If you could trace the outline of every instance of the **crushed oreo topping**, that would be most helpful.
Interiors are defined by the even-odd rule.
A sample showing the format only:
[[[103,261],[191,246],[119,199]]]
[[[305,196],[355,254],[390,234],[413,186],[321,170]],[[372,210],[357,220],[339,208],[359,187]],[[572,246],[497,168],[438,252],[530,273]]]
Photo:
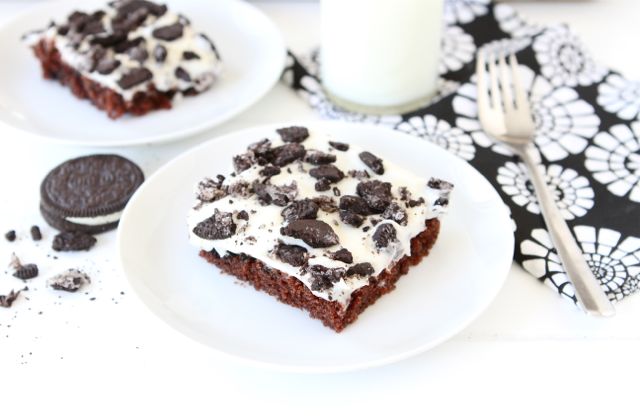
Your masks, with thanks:
[[[149,56],[149,54],[145,47],[141,45],[131,48],[127,51],[128,56],[133,60],[138,61],[141,65]]]
[[[174,73],[177,78],[182,80],[186,82],[191,82],[191,77],[187,71],[183,68],[181,67],[177,67]]]
[[[193,233],[199,237],[210,240],[219,240],[228,238],[235,234],[236,230],[236,225],[233,220],[232,213],[222,212],[215,208],[213,215],[201,222],[193,229]]]
[[[98,62],[95,70],[102,75],[106,75],[110,74],[118,68],[121,64],[119,60],[111,59],[107,58]]]
[[[345,274],[345,268],[330,268],[320,265],[312,265],[308,267],[307,271],[313,279],[311,286],[311,291],[323,291],[332,288],[334,283],[338,282]]]
[[[281,214],[285,221],[290,222],[294,220],[307,219],[316,219],[319,208],[318,204],[312,200],[306,198],[304,199],[295,201],[290,204],[282,210]]]
[[[316,220],[306,220],[294,220],[280,230],[282,235],[293,237],[301,240],[313,248],[324,248],[339,244],[339,238],[333,230],[330,225],[322,221]]]
[[[384,174],[384,168],[382,160],[376,156],[369,152],[365,151],[359,154],[359,157],[363,163],[369,167],[373,172],[379,175]]]
[[[384,224],[379,224],[376,230],[372,236],[373,241],[378,249],[382,249],[387,247],[393,242],[397,240],[395,227],[388,223],[382,223]]]
[[[450,191],[455,187],[452,183],[445,181],[441,179],[431,177],[427,184],[428,187],[433,189],[440,190]]]
[[[314,185],[314,189],[319,192],[328,191],[331,187],[331,181],[325,178],[320,178]]]
[[[392,202],[384,211],[381,216],[386,219],[392,220],[401,225],[406,226],[408,218],[406,211],[398,203]]]
[[[154,29],[152,33],[153,37],[165,41],[173,41],[181,37],[182,38],[184,26],[178,22],[171,25],[161,27]]]
[[[229,194],[234,197],[239,197],[246,198],[252,195],[252,189],[250,185],[245,181],[238,181],[238,182],[231,184],[228,189]]]
[[[358,195],[364,199],[373,213],[382,213],[392,201],[393,197],[391,191],[391,184],[387,182],[382,182],[378,180],[372,180],[370,181],[363,181],[358,184],[356,188]]]
[[[279,167],[271,165],[268,165],[263,167],[264,168],[260,170],[259,174],[266,177],[271,177],[277,175],[281,173],[281,169]]]
[[[77,269],[70,269],[51,278],[47,282],[48,286],[56,290],[60,290],[70,292],[76,292],[86,284],[91,283],[90,277],[82,271]]]
[[[344,173],[339,169],[335,166],[331,164],[321,165],[313,168],[309,171],[309,175],[317,179],[325,179],[333,183],[338,182],[344,178]]]
[[[337,150],[342,151],[348,151],[349,149],[349,144],[338,142],[333,141],[329,141],[330,146]]]
[[[331,259],[339,261],[350,264],[353,262],[353,257],[352,253],[346,248],[342,248],[334,253],[330,253],[329,256]]]
[[[301,145],[297,143],[289,143],[272,149],[273,155],[273,159],[271,163],[277,166],[284,166],[304,157],[306,152],[305,148]]]
[[[242,220],[248,221],[249,219],[249,215],[247,211],[243,210],[242,210],[238,212],[236,216],[237,219]]]
[[[247,153],[243,154],[234,156],[232,160],[234,169],[238,174],[250,168],[253,164],[253,159],[251,155]]]
[[[308,150],[305,157],[305,161],[312,164],[317,165],[321,165],[335,163],[337,159],[335,155],[316,150]]]
[[[68,232],[61,232],[54,237],[52,244],[52,249],[59,252],[70,251],[86,251],[92,248],[97,241],[95,237],[83,232],[76,232],[70,231]]]
[[[149,69],[143,67],[138,68],[134,68],[130,70],[119,79],[117,83],[123,89],[128,89],[152,79],[153,75]]]
[[[228,195],[227,187],[226,189],[223,184],[225,178],[221,175],[217,175],[216,179],[206,178],[204,180],[200,181],[197,187],[197,199],[203,202],[213,202],[218,200]]]
[[[374,273],[374,269],[372,265],[367,262],[359,263],[352,266],[347,269],[346,276],[350,277],[353,276],[363,277],[370,276]]]
[[[339,210],[334,199],[331,197],[325,195],[321,195],[313,198],[312,199],[319,207],[323,211],[329,213],[333,213]]]
[[[340,210],[339,214],[341,220],[345,223],[355,227],[360,227],[364,221],[365,217],[359,214],[346,210]]]
[[[184,51],[182,57],[185,60],[195,60],[200,59],[200,56],[196,53],[192,51]]]
[[[371,214],[369,206],[366,200],[361,197],[352,195],[345,195],[340,198],[339,207],[341,210],[345,210],[354,213],[365,216]]]
[[[254,192],[258,197],[259,201],[264,205],[272,204],[284,207],[289,203],[294,201],[298,193],[296,181],[292,181],[291,184],[279,186],[270,184],[264,184],[256,181],[251,185]]]
[[[309,132],[306,127],[294,126],[283,128],[275,130],[281,136],[282,140],[286,143],[301,143],[309,137]]]
[[[274,250],[274,254],[282,261],[295,267],[299,267],[305,265],[308,259],[308,254],[305,248],[301,246],[280,243],[276,246]]]
[[[353,178],[355,178],[361,181],[361,180],[365,179],[369,179],[370,177],[369,173],[365,170],[350,170],[349,172],[348,170],[348,175]]]
[[[39,273],[38,266],[35,264],[24,264],[26,265],[21,265],[17,268],[13,274],[13,276],[20,279],[24,281],[37,277]]]
[[[156,45],[156,46],[153,51],[153,55],[157,63],[163,63],[166,59],[167,55],[167,51],[165,47],[161,45]]]

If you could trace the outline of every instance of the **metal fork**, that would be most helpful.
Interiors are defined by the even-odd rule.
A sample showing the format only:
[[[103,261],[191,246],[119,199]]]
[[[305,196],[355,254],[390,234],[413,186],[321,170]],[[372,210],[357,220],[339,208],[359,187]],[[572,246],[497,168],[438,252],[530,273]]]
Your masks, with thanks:
[[[514,54],[510,52],[508,65],[504,51],[488,52],[481,50],[478,54],[476,72],[478,92],[477,98],[480,122],[483,128],[490,136],[507,144],[520,158],[526,166],[537,196],[542,214],[553,242],[567,274],[573,285],[579,302],[587,313],[603,316],[614,316],[615,309],[602,289],[598,280],[593,274],[585,260],[580,249],[559,210],[552,194],[538,165],[539,156],[533,143],[535,129],[527,94],[520,80],[518,63]]]

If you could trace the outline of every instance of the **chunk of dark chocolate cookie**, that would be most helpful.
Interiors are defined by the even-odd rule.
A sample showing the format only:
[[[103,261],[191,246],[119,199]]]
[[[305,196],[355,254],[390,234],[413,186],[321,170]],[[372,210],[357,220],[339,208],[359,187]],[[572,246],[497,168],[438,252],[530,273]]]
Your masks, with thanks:
[[[301,145],[297,143],[289,143],[272,149],[273,157],[271,163],[275,165],[280,167],[284,166],[304,157],[306,152],[305,148]]]
[[[300,246],[281,243],[276,246],[274,250],[275,255],[282,261],[295,267],[303,266],[307,262],[308,258],[308,254],[305,248]]]
[[[359,263],[349,267],[345,275],[349,277],[354,276],[363,277],[372,275],[374,271],[373,266],[367,262]]]
[[[281,137],[285,143],[301,143],[309,137],[309,132],[306,127],[296,126],[287,127],[278,129],[276,131]]]
[[[340,218],[343,222],[355,227],[361,226],[365,219],[363,216],[348,210],[340,210],[339,214]]]
[[[384,174],[384,168],[382,160],[376,156],[369,152],[365,151],[359,154],[360,159],[375,173],[379,175]]]
[[[178,22],[171,25],[161,27],[154,29],[152,33],[153,37],[165,41],[172,41],[182,37],[184,26]]]
[[[404,208],[398,204],[393,201],[384,211],[381,216],[386,219],[392,220],[401,225],[405,226],[407,223],[408,217],[406,212]]]
[[[378,249],[382,249],[387,247],[393,242],[397,240],[395,227],[388,223],[379,224],[376,230],[372,236],[373,241]]]
[[[319,220],[294,220],[281,229],[281,235],[290,236],[301,240],[313,248],[324,248],[339,244],[339,238],[329,224]]]
[[[391,184],[387,182],[382,182],[378,180],[372,180],[370,181],[363,181],[358,184],[356,188],[358,195],[364,199],[373,213],[382,213],[392,201],[393,197],[391,191]]]
[[[61,232],[54,237],[52,244],[52,249],[56,251],[79,251],[83,250],[87,251],[93,247],[97,241],[95,237],[87,233],[75,231],[73,232]]]
[[[309,175],[317,179],[325,179],[332,183],[338,182],[344,178],[344,173],[339,169],[335,166],[331,164],[327,164],[325,165],[321,165],[313,168],[309,171]]]
[[[284,209],[282,210],[281,214],[286,221],[290,222],[294,220],[307,219],[316,219],[319,208],[318,204],[310,199],[306,198],[304,199],[295,201],[290,204]]]
[[[349,264],[353,262],[353,256],[351,252],[346,248],[342,248],[337,251],[329,254],[329,258]]]
[[[310,265],[307,270],[313,279],[311,286],[311,290],[316,291],[324,291],[333,287],[333,284],[339,281],[345,275],[345,269],[341,268],[330,268],[320,265]]]
[[[22,290],[18,290],[18,291],[11,290],[7,295],[0,295],[0,307],[9,308],[11,307],[13,303],[19,296]]]
[[[225,179],[223,175],[217,175],[216,179],[206,178],[199,182],[197,188],[197,194],[196,192],[197,199],[203,202],[213,202],[218,200],[228,195],[227,188],[222,184]]]
[[[329,164],[336,162],[336,156],[332,154],[326,153],[316,150],[308,150],[305,157],[305,161],[312,164],[316,165],[320,165]]]
[[[38,266],[35,264],[24,264],[26,265],[21,265],[17,268],[13,274],[13,276],[20,279],[24,281],[30,279],[37,277],[39,273]]]
[[[56,290],[60,290],[70,292],[76,292],[83,286],[86,284],[91,283],[90,277],[82,271],[77,269],[70,269],[53,277],[46,282],[48,286]]]
[[[333,141],[329,141],[329,144],[334,148],[337,150],[342,151],[348,151],[349,149],[349,144]]]
[[[342,210],[346,210],[350,212],[365,216],[370,214],[369,206],[366,200],[361,197],[352,195],[345,195],[340,198],[339,207]]]
[[[123,89],[129,89],[140,84],[152,79],[153,75],[149,69],[142,67],[134,68],[130,70],[119,79],[117,83]]]
[[[236,230],[236,225],[233,220],[232,213],[228,212],[222,212],[215,208],[213,215],[201,222],[193,229],[193,233],[199,237],[210,240],[219,240],[228,238],[235,234]]]

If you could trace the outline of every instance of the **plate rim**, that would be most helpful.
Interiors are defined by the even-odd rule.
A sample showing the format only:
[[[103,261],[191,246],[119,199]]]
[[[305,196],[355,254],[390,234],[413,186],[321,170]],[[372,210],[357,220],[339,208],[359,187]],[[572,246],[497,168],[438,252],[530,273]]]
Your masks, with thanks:
[[[235,7],[243,9],[260,17],[271,29],[279,51],[278,70],[269,83],[265,83],[264,87],[254,95],[253,99],[230,110],[221,114],[215,118],[204,118],[202,123],[166,133],[147,136],[140,136],[133,139],[113,141],[109,140],[87,141],[65,139],[63,136],[57,134],[49,135],[32,131],[11,123],[9,119],[0,117],[0,124],[4,125],[25,134],[28,139],[46,144],[81,147],[92,147],[105,149],[123,147],[132,147],[153,144],[160,144],[185,140],[220,125],[241,114],[266,96],[278,82],[286,66],[287,49],[283,34],[273,20],[257,7],[245,1],[239,0],[216,0],[216,4],[221,4],[225,2]],[[0,24],[0,35],[24,19],[28,19],[33,14],[42,13],[46,10],[56,7],[66,7],[71,8],[80,6],[80,0],[57,0],[50,2],[37,3]],[[97,3],[101,0],[89,0]],[[77,102],[82,101],[78,98],[74,98]],[[274,68],[275,66],[275,53],[274,55]]]
[[[302,374],[329,374],[359,371],[391,364],[405,360],[421,354],[449,340],[467,327],[481,315],[493,302],[505,283],[512,265],[515,242],[515,235],[506,223],[504,228],[505,238],[508,242],[509,255],[504,255],[504,261],[498,261],[496,265],[505,264],[498,272],[501,280],[497,280],[486,300],[448,332],[419,346],[403,352],[359,363],[325,365],[289,364],[270,362],[232,353],[205,343],[193,335],[180,330],[177,326],[160,314],[144,300],[142,286],[131,280],[127,272],[123,246],[125,231],[122,227],[128,225],[129,214],[134,203],[144,194],[147,187],[154,179],[170,169],[177,162],[190,155],[195,155],[201,150],[223,141],[229,137],[241,136],[247,133],[271,130],[284,126],[299,125],[310,127],[320,127],[329,130],[331,126],[365,127],[404,136],[412,141],[421,141],[414,136],[383,126],[368,123],[327,120],[294,120],[277,123],[271,123],[252,126],[216,136],[177,155],[155,171],[132,196],[122,214],[116,238],[118,265],[127,282],[133,290],[139,302],[157,321],[161,321],[172,333],[208,349],[212,353],[237,362],[271,371]],[[508,218],[508,208],[493,185],[479,171],[464,160],[434,144],[426,143],[433,147],[439,149],[469,168],[490,187],[491,192],[504,206],[504,215]]]

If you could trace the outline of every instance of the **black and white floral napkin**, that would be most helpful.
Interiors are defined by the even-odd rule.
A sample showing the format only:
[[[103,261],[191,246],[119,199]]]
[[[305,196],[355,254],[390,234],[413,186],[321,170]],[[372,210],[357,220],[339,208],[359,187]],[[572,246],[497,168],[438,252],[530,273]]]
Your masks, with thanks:
[[[524,167],[505,147],[497,144],[482,131],[477,116],[474,64],[476,50],[500,42],[516,49],[530,97],[537,129],[535,142],[540,152],[548,183],[553,188],[558,204],[594,273],[598,277],[611,300],[619,300],[638,290],[640,279],[640,83],[627,80],[620,74],[599,64],[591,58],[578,38],[564,25],[544,27],[527,23],[510,6],[485,0],[446,0],[440,72],[442,79],[440,94],[431,104],[411,113],[399,115],[375,116],[349,112],[331,103],[324,94],[319,79],[317,53],[297,56],[290,53],[282,80],[294,89],[315,109],[326,118],[382,124],[435,143],[469,162],[491,182],[510,208],[515,225],[516,248],[514,258],[526,270],[575,302],[574,290],[565,273],[546,229]]]

